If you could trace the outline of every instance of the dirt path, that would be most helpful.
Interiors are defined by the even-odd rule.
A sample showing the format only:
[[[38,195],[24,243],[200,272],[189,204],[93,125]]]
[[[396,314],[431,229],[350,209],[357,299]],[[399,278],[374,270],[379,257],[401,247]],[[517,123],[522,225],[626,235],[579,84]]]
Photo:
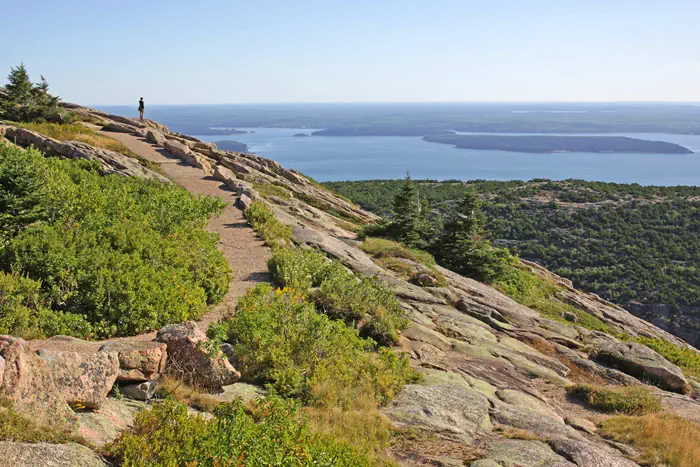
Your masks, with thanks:
[[[163,149],[147,143],[144,139],[124,133],[108,132],[99,132],[121,142],[132,151],[153,162],[160,164],[163,172],[169,179],[194,193],[217,196],[230,203],[221,215],[211,220],[207,230],[220,234],[219,248],[231,267],[232,277],[228,292],[221,302],[215,306],[198,322],[203,330],[211,323],[219,319],[230,305],[234,305],[238,297],[244,294],[246,290],[260,282],[271,280],[267,268],[267,263],[270,253],[248,225],[241,210],[233,205],[233,193],[213,177],[205,176],[200,169],[183,164]]]

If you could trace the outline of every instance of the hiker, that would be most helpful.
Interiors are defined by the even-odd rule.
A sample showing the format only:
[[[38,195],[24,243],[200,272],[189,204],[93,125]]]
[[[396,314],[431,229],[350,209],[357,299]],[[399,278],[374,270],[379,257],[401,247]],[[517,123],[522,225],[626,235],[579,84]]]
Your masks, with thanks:
[[[143,121],[144,119],[144,111],[145,109],[144,104],[144,100],[142,96],[139,101],[139,108],[138,108],[140,116],[140,120]]]

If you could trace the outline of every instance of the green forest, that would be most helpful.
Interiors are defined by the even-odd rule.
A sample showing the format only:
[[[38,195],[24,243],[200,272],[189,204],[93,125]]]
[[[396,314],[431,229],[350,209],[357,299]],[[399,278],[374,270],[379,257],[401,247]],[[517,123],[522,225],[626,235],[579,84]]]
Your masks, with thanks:
[[[430,211],[428,217],[438,220],[448,216],[468,188],[474,188],[482,198],[488,236],[494,245],[506,247],[523,258],[537,262],[557,273],[571,279],[577,287],[594,292],[616,303],[637,302],[700,306],[700,271],[696,265],[700,259],[700,187],[660,187],[571,180],[556,182],[538,179],[530,181],[416,181],[419,193]],[[350,182],[329,182],[326,186],[351,199],[366,209],[388,216],[391,211],[393,198],[403,188],[404,180],[377,180]]]

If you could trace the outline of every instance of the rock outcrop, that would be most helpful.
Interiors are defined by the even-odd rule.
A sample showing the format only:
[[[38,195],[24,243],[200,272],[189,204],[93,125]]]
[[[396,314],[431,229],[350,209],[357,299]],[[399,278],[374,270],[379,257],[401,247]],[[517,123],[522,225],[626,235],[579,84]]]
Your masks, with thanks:
[[[143,166],[135,159],[113,151],[94,147],[88,144],[80,142],[61,142],[35,132],[21,128],[8,126],[4,128],[5,138],[17,145],[23,147],[35,147],[48,156],[72,159],[82,159],[94,161],[100,164],[102,172],[106,174],[116,174],[158,180],[165,183],[169,182],[165,177]]]
[[[613,342],[604,345],[593,353],[592,357],[615,367],[624,372],[643,380],[647,380],[671,391],[682,393],[688,392],[690,388],[687,380],[680,369],[651,349],[641,344],[621,342]]]
[[[108,464],[97,455],[89,448],[75,443],[65,444],[33,443],[20,443],[4,441],[0,443],[0,465],[8,466],[59,467],[107,467]]]
[[[223,386],[232,384],[240,379],[240,373],[234,369],[226,357],[217,349],[207,348],[207,337],[197,326],[194,322],[189,321],[182,324],[167,326],[163,328],[158,332],[156,340],[167,345],[168,358],[167,371],[174,374],[186,382],[215,391],[220,391]]]

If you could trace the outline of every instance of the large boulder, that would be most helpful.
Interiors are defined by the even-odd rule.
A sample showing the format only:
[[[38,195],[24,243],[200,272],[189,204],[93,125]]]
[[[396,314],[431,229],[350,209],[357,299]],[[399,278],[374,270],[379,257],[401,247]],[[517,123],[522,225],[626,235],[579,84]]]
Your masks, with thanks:
[[[158,145],[159,146],[164,147],[166,139],[163,134],[156,130],[148,130],[145,137],[146,141],[152,144]]]
[[[116,352],[119,360],[119,374],[117,380],[119,382],[132,382],[153,380],[157,380],[165,369],[167,353],[167,347],[164,343],[152,341],[122,340],[105,343],[100,350],[112,352]]]
[[[116,352],[102,351],[92,343],[70,338],[53,338],[46,341],[27,341],[9,336],[0,336],[0,390],[6,397],[20,404],[56,406],[61,402],[84,406],[88,408],[100,408],[115,381],[119,372],[119,360]]]
[[[217,164],[214,169],[213,175],[215,179],[222,182],[230,189],[236,191],[238,184],[238,180],[235,176],[231,170],[221,165]]]
[[[141,411],[148,407],[146,403],[125,398],[120,399],[108,398],[101,408],[95,411],[81,411],[76,414],[79,424],[77,434],[98,447],[115,440],[122,431],[133,425],[136,415]]]
[[[189,321],[185,323],[167,326],[158,331],[156,340],[167,345],[168,360],[167,367],[168,372],[176,375],[185,382],[215,391],[220,391],[222,387],[232,384],[240,379],[240,373],[234,369],[226,357],[218,349],[207,349],[207,337],[197,326],[194,322]]]
[[[28,347],[39,357],[43,360],[45,367],[54,383],[58,396],[68,404],[84,406],[93,409],[97,409],[102,405],[120,373],[118,352],[101,349],[95,343],[64,336],[57,336],[45,341],[30,341]]]
[[[590,355],[597,360],[612,366],[628,374],[643,380],[648,380],[667,390],[680,393],[686,393],[689,389],[689,383],[679,368],[651,349],[641,344],[622,342],[612,342],[603,345],[600,349]]]
[[[0,445],[0,465],[6,466],[57,467],[106,467],[107,465],[102,459],[89,448],[75,443],[61,444],[37,443],[22,443],[3,441]]]

